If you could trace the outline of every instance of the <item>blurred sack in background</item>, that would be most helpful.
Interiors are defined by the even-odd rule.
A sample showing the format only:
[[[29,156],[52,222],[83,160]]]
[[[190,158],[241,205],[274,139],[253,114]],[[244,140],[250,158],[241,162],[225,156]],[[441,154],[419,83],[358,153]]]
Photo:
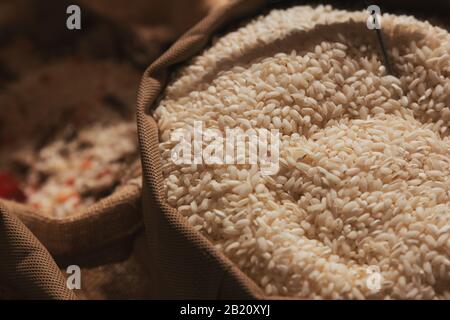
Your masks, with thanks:
[[[191,1],[179,0],[153,1],[139,0],[133,1],[133,6],[122,0],[101,1],[83,0],[79,0],[80,5],[91,10],[100,16],[110,20],[113,24],[122,29],[122,34],[123,38],[137,61],[144,63],[150,56],[154,57],[160,49],[166,47],[197,22],[212,8],[221,5],[228,0],[199,0]]]
[[[201,0],[189,1],[175,0],[131,1],[114,0],[110,1],[98,0],[48,0],[44,1],[30,0],[0,0],[0,87],[3,80],[11,80],[30,69],[37,66],[49,57],[57,57],[62,54],[92,54],[98,57],[121,57],[143,68],[154,59],[183,33],[196,23],[214,7],[218,6],[228,0]],[[80,6],[82,17],[82,30],[73,31],[66,29],[66,8],[73,3]]]
[[[145,66],[157,57],[177,38],[205,15],[218,1],[133,1],[80,1],[48,0],[44,1],[26,0],[0,0],[0,123],[0,139],[2,146],[0,154],[1,170],[13,151],[24,145],[37,152],[35,138],[45,132],[53,138],[74,119],[72,112],[90,114],[90,118],[102,120],[103,116],[95,106],[113,104],[125,118],[133,118],[139,77]],[[76,293],[78,298],[95,299],[148,299],[151,285],[145,266],[147,262],[140,212],[140,187],[131,185],[127,192],[118,191],[101,199],[85,211],[59,219],[49,217],[27,204],[0,199],[0,245],[3,263],[0,268],[0,298],[76,298],[65,286],[66,269],[70,264],[81,267],[82,287]],[[74,3],[81,7],[82,30],[73,31],[66,29],[66,8]],[[116,97],[113,102],[104,99],[106,94]],[[82,120],[87,124],[89,117]]]

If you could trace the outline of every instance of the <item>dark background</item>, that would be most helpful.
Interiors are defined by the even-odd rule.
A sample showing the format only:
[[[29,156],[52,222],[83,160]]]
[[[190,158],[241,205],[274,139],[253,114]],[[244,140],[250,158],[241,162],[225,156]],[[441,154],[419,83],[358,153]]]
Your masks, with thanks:
[[[230,0],[99,0],[78,0],[74,1],[58,0],[0,0],[0,93],[8,84],[17,80],[33,70],[56,59],[60,59],[69,56],[86,56],[97,59],[111,58],[128,62],[142,70],[182,34],[197,22],[212,9]],[[366,0],[343,0],[339,1],[315,0],[305,1],[295,0],[267,0],[269,6],[283,6],[295,4],[331,4],[336,7],[362,11],[369,4],[378,4],[383,12],[412,14],[421,19],[428,19],[430,22],[450,29],[450,0],[380,0],[376,1]],[[66,8],[71,4],[78,4],[82,12],[82,30],[71,31],[66,28]]]

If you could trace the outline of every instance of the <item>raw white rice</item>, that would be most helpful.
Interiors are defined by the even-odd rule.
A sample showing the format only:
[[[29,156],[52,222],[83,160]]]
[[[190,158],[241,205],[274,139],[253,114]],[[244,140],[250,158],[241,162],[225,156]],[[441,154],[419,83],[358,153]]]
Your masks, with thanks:
[[[240,60],[245,53],[298,33],[309,31],[320,25],[353,21],[365,24],[367,13],[339,11],[323,6],[315,8],[300,6],[285,10],[275,10],[222,37],[180,71],[167,88],[155,114],[160,130],[162,163],[168,202],[182,214],[250,277],[263,288],[266,294],[310,298],[372,298],[421,299],[450,298],[450,144],[448,127],[450,119],[450,35],[445,31],[410,17],[384,15],[382,23],[428,36],[391,49],[390,56],[399,77],[388,75],[379,56],[370,45],[352,46],[353,39],[336,34],[336,41],[316,41],[316,45],[305,47],[297,42],[287,51]],[[206,127],[224,130],[228,126],[279,129],[281,134],[280,169],[275,176],[262,176],[255,165],[177,165],[172,162],[170,134],[174,129],[191,127],[194,121],[202,121]],[[367,284],[374,267],[382,278],[381,289],[374,290]]]

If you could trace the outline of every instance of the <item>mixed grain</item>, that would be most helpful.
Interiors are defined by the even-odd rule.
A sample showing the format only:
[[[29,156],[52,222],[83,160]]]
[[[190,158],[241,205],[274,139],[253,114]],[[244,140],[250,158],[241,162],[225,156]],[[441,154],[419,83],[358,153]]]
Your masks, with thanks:
[[[68,136],[67,132],[61,135],[54,141],[40,150],[33,156],[25,183],[26,202],[35,208],[60,218],[66,217],[93,204],[99,199],[111,193],[122,181],[124,174],[129,168],[130,164],[137,158],[136,126],[133,120],[115,123],[105,124],[94,124],[82,129],[78,132],[73,132]]]

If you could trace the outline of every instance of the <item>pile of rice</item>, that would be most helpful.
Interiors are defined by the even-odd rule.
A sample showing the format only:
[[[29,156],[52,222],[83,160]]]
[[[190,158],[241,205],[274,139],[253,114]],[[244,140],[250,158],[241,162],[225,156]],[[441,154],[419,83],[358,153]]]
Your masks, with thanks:
[[[43,148],[35,155],[33,160],[28,162],[32,165],[26,180],[25,193],[27,197],[27,203],[44,212],[51,212],[57,217],[61,218],[79,210],[86,208],[101,198],[111,193],[123,180],[124,172],[128,170],[131,162],[137,159],[136,124],[132,121],[107,124],[95,124],[82,129],[78,132],[64,133],[57,139]]]
[[[445,31],[410,17],[383,15],[383,30],[406,30],[412,38],[389,47],[391,61],[398,76],[388,75],[373,43],[355,45],[356,39],[329,31],[335,40],[322,41],[319,36],[304,42],[292,41],[297,36],[307,38],[309,32],[336,23],[355,23],[363,29],[368,13],[337,11],[328,6],[312,7],[299,6],[284,10],[275,10],[222,37],[180,71],[169,85],[154,115],[160,128],[160,147],[168,202],[182,214],[263,289],[266,294],[308,298],[372,298],[419,299],[450,298],[450,142],[449,138],[450,104],[450,35]],[[279,129],[281,138],[279,171],[273,176],[263,176],[256,165],[183,165],[172,162],[171,151],[175,143],[169,138],[175,129],[193,127],[194,121],[202,121],[205,127],[222,130],[233,127]],[[369,286],[370,277],[379,272],[381,288]],[[286,39],[285,47],[274,42]],[[422,33],[427,37],[412,37]]]

